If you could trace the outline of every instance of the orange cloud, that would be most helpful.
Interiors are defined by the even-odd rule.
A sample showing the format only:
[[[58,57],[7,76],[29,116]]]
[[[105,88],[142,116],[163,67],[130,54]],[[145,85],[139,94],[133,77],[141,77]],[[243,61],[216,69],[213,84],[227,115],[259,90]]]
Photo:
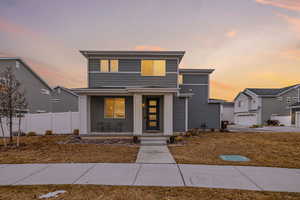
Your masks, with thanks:
[[[159,46],[155,46],[143,45],[138,45],[140,46],[135,46],[135,48],[133,49],[140,51],[148,51],[146,50],[151,51],[161,51],[165,49]]]
[[[227,31],[226,36],[231,38],[236,36],[237,35],[237,31],[233,30],[228,32]]]
[[[270,5],[276,7],[282,8],[295,11],[300,11],[300,1],[298,0],[256,0],[256,2],[262,4],[266,5]]]
[[[277,15],[287,21],[290,26],[290,28],[294,31],[298,33],[300,33],[300,18],[291,17],[287,15],[281,13],[277,13]]]
[[[280,55],[287,58],[300,60],[300,49],[289,49],[291,50],[287,50],[280,53]]]
[[[217,81],[213,80],[210,81],[210,82],[212,86],[217,88],[218,89],[226,90],[229,91],[233,91],[238,89],[238,88],[232,85],[231,85]]]

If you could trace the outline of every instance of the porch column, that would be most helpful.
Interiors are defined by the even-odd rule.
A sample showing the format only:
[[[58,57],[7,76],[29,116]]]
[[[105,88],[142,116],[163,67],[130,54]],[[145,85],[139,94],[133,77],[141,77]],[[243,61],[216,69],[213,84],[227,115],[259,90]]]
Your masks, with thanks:
[[[88,134],[90,131],[90,117],[89,106],[90,108],[89,101],[89,96],[85,95],[80,95],[79,98],[79,121],[80,119],[79,126],[79,130],[80,134]]]
[[[142,95],[140,94],[134,94],[133,99],[133,104],[134,115],[133,120],[134,118],[133,125],[134,125],[133,129],[133,135],[137,136],[142,135],[143,130],[142,129],[143,118],[142,105]]]
[[[169,136],[173,135],[173,94],[165,94],[164,97],[164,121],[164,135],[169,135]]]

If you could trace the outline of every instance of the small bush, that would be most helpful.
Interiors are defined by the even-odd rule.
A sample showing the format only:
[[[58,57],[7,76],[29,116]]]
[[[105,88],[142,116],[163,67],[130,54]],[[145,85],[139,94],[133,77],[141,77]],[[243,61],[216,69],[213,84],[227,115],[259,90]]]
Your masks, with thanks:
[[[193,135],[192,134],[191,131],[187,131],[184,135],[185,137],[189,137]]]
[[[279,121],[277,120],[268,120],[266,121],[268,126],[279,126]]]
[[[18,136],[18,131],[15,131],[11,134],[13,134],[13,136]],[[25,136],[27,134],[21,131],[20,134],[20,136]]]
[[[286,126],[284,124],[280,124],[280,126],[283,126],[281,127]]]
[[[183,141],[183,137],[181,136],[176,136],[175,139],[176,142],[180,142]]]
[[[198,134],[198,129],[194,128],[192,129],[191,130],[191,135],[193,136],[197,136]]]
[[[170,138],[170,142],[171,144],[175,143],[175,140],[176,136],[171,136]]]
[[[73,132],[74,135],[79,135],[79,129],[74,129]]]
[[[138,137],[137,136],[133,136],[133,141],[134,143],[138,143]]]
[[[53,135],[53,134],[52,130],[46,130],[45,132],[45,136],[52,135]]]
[[[253,125],[249,128],[260,128],[262,126],[258,125]]]
[[[36,136],[37,135],[36,132],[30,131],[32,132],[28,132],[26,136]]]

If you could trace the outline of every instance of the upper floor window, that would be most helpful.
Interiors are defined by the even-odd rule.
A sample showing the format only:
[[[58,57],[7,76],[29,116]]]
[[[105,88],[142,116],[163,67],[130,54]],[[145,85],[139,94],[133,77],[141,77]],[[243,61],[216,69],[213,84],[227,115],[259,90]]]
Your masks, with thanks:
[[[287,103],[291,103],[291,97],[287,97],[286,100]]]
[[[119,119],[124,119],[125,117],[125,98],[105,98],[104,101],[104,118]]]
[[[242,101],[238,101],[238,107],[242,107]]]
[[[180,74],[178,76],[178,84],[181,85],[183,84],[183,76],[184,75]]]
[[[166,61],[164,60],[142,60],[141,65],[141,75],[144,76],[165,76],[166,72]]]
[[[277,97],[278,102],[279,101],[282,101],[284,99],[281,97]]]
[[[118,72],[118,60],[100,60],[100,71],[103,72]]]

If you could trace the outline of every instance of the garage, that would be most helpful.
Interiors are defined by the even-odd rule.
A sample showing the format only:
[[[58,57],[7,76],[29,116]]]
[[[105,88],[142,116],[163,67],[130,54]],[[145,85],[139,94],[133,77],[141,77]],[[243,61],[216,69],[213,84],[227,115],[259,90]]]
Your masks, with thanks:
[[[235,124],[240,125],[249,126],[256,125],[257,123],[257,118],[256,114],[251,114],[247,115],[237,115],[235,118]]]

